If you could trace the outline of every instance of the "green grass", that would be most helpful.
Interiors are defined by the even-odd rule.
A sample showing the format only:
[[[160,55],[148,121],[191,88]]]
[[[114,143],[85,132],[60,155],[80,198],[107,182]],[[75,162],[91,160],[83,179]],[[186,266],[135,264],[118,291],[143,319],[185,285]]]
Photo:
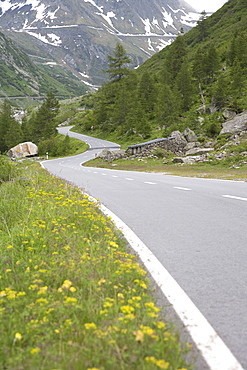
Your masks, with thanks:
[[[0,184],[0,249],[1,253],[0,272],[0,356],[1,368],[15,370],[51,369],[67,370],[102,369],[109,370],[124,369],[128,370],[177,369],[192,369],[191,365],[186,364],[185,358],[189,347],[181,344],[179,335],[165,319],[164,312],[157,307],[146,273],[131,252],[119,232],[114,229],[110,219],[104,217],[99,210],[81,191],[58,179],[51,176],[36,163],[28,165],[29,161],[24,161],[22,169],[14,180]]]
[[[237,180],[242,180],[247,181],[247,164],[243,163],[243,156],[241,161],[239,157],[227,158],[226,160],[207,162],[209,163],[198,163],[190,165],[163,164],[163,159],[158,159],[148,158],[140,160],[136,159],[125,159],[115,160],[111,163],[106,162],[101,159],[95,159],[84,164],[84,166],[92,167],[107,168],[118,170],[140,171],[151,172],[161,172],[165,174],[180,176],[193,177],[213,178]]]

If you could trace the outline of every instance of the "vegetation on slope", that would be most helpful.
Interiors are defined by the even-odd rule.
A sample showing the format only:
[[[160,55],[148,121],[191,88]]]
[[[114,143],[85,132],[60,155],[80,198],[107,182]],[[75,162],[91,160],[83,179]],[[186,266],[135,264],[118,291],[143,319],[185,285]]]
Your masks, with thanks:
[[[85,194],[64,182],[52,177],[36,164],[27,167],[27,161],[23,164],[24,172],[18,167],[19,172],[15,178],[0,185],[0,248],[1,252],[0,273],[0,339],[1,365],[5,368],[30,370],[35,369],[76,369],[80,370],[153,369],[183,370],[192,368],[184,358],[189,347],[180,343],[179,336],[166,321],[161,311],[157,306],[151,293],[150,285],[145,272],[136,259],[128,250],[126,243],[107,218],[103,217],[95,204],[91,202]],[[12,167],[17,166],[9,162]]]
[[[118,45],[112,57],[121,64],[110,65],[110,60],[108,71],[110,81],[102,86],[94,97],[93,109],[89,109],[77,125],[76,131],[89,132],[92,125],[98,130],[98,134],[108,135],[114,133],[115,137],[130,141],[134,138],[139,141],[160,136],[166,136],[175,130],[183,130],[188,127],[195,131],[199,136],[216,137],[221,129],[221,125],[224,120],[222,112],[226,109],[239,113],[247,108],[246,98],[247,90],[247,29],[246,24],[247,10],[244,1],[230,0],[217,12],[207,19],[203,15],[198,26],[186,34],[180,34],[173,43],[152,57],[135,71],[130,71],[121,78],[114,78],[114,71],[117,77],[118,66],[126,68],[128,64],[118,54]]]
[[[26,54],[9,38],[0,32],[0,98],[10,97],[13,105],[22,107],[26,105],[26,101],[29,105],[33,99],[39,99],[51,90],[60,98],[72,97],[78,95],[82,95],[87,91],[87,87],[82,83],[70,72],[56,65],[38,65],[33,63],[27,54]]]

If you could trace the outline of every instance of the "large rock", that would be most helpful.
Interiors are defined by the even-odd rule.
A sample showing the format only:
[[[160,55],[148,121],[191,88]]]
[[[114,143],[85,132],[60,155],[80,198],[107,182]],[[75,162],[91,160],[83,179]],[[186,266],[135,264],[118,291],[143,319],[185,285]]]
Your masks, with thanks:
[[[189,156],[198,155],[196,156],[206,154],[211,152],[215,149],[213,148],[194,148],[192,149],[191,149],[186,152],[186,156],[189,155]]]
[[[230,120],[236,117],[236,115],[237,115],[235,111],[230,111],[232,110],[225,109],[222,114],[224,119],[226,120]]]
[[[243,113],[238,115],[234,118],[230,120],[229,120],[222,124],[223,127],[220,133],[220,135],[227,134],[233,134],[238,133],[243,131],[247,131],[247,112],[243,112]]]
[[[12,158],[20,158],[37,155],[38,153],[38,146],[31,142],[23,142],[25,143],[21,143],[10,149],[7,153],[8,156]]]
[[[184,136],[180,131],[175,131],[170,134],[170,135],[172,146],[173,146],[175,150],[174,151],[182,152],[185,147],[186,147],[187,143],[187,141]]]
[[[197,142],[197,137],[195,133],[191,129],[187,128],[186,128],[183,133],[183,135],[187,141],[188,142]]]

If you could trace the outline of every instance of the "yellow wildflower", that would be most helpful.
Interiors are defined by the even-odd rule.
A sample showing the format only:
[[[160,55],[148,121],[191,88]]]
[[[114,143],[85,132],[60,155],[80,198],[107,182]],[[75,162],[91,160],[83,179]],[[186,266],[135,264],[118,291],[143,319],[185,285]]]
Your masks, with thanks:
[[[15,335],[14,342],[19,341],[22,339],[22,335],[20,333],[16,333]]]
[[[30,350],[31,355],[32,354],[37,354],[42,350],[38,347],[36,347]]]
[[[135,339],[138,343],[139,342],[143,343],[144,341],[144,333],[140,330],[138,330],[132,333],[135,335]]]
[[[86,330],[90,330],[91,329],[96,330],[97,328],[96,324],[94,323],[85,323],[84,326]]]

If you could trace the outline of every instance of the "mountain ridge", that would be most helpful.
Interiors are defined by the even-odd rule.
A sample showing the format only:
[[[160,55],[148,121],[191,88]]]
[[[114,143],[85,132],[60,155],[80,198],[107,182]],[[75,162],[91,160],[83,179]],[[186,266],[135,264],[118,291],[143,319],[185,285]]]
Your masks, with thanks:
[[[142,1],[124,0],[95,1],[91,0],[78,1],[58,0],[28,0],[22,1],[6,0],[0,3],[0,14],[1,30],[6,35],[14,39],[36,64],[43,64],[37,59],[45,55],[49,62],[68,70],[79,80],[89,86],[100,85],[105,81],[106,77],[102,71],[107,66],[107,57],[112,51],[118,40],[122,43],[133,60],[132,67],[137,67],[152,55],[173,41],[182,27],[185,32],[194,27],[199,16],[184,0],[146,0]]]

